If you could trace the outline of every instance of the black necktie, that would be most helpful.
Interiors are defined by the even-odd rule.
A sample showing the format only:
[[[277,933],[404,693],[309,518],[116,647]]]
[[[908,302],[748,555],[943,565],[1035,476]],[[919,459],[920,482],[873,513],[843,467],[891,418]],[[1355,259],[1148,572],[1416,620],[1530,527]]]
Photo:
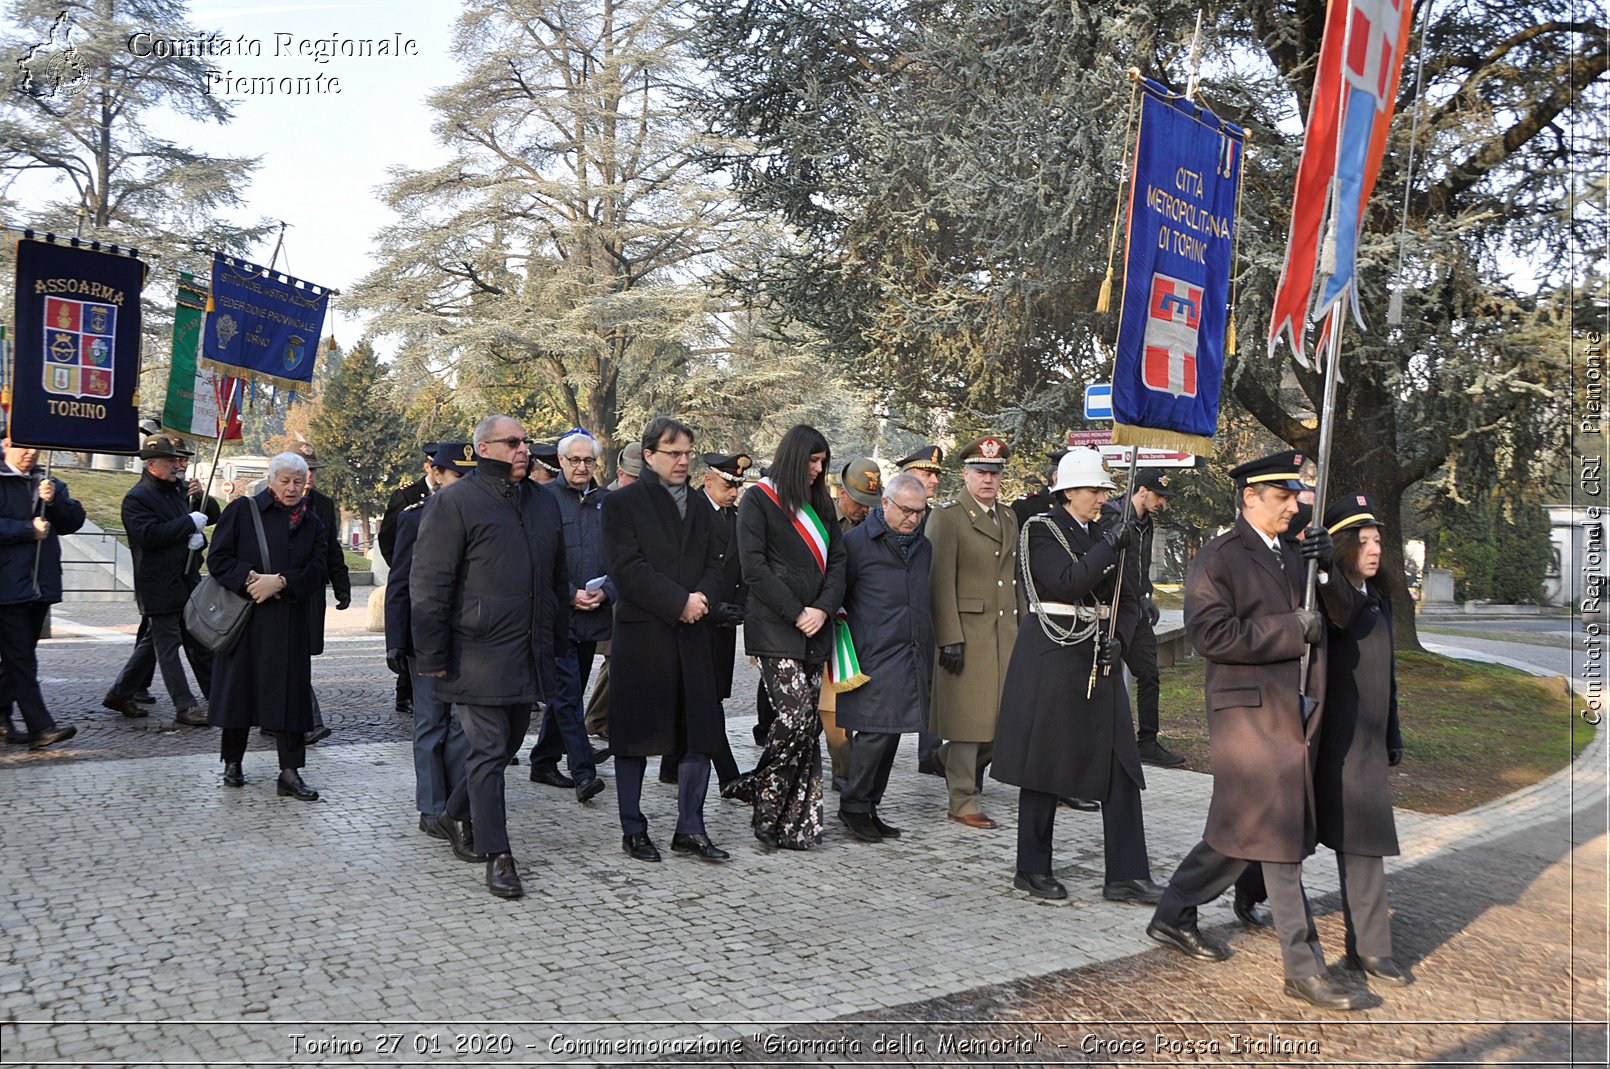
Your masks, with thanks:
[[[1284,563],[1283,554],[1278,541],[1275,545],[1271,547],[1276,559],[1277,565],[1284,572]]]

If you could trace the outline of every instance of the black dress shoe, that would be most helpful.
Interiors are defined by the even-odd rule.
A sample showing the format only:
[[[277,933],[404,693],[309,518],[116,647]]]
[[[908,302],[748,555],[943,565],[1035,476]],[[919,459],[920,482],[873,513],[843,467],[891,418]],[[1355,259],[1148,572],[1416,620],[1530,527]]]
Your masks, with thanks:
[[[279,796],[293,797],[299,800],[312,802],[319,800],[319,793],[305,784],[297,771],[292,769],[282,771],[276,783],[276,791]]]
[[[420,813],[418,827],[420,831],[431,837],[444,840],[448,838],[446,834],[438,825],[435,817]]]
[[[875,843],[883,841],[883,836],[869,813],[847,811],[840,808],[838,816],[854,838],[864,842]]]
[[[663,763],[656,777],[661,784],[672,785],[678,784],[678,773],[676,765],[666,769]]]
[[[1155,940],[1174,947],[1190,957],[1210,961],[1222,961],[1230,956],[1227,948],[1203,935],[1194,922],[1175,927],[1154,918],[1147,927],[1147,934]]]
[[[41,750],[72,738],[76,733],[76,727],[70,725],[46,730],[30,736],[28,742],[29,750]]]
[[[558,768],[540,768],[533,766],[530,771],[529,776],[530,781],[557,788],[563,788],[568,789],[575,788],[576,784],[574,780],[558,771]]]
[[[395,711],[400,714],[411,714],[413,711],[413,704],[410,698],[398,698],[395,703]]]
[[[1238,890],[1234,894],[1232,908],[1235,915],[1245,926],[1262,929],[1272,929],[1274,925],[1271,910],[1244,896]]]
[[[623,850],[634,860],[645,862],[661,862],[661,857],[660,853],[651,840],[646,832],[623,834]]]
[[[608,745],[593,751],[592,758],[593,762],[597,764],[609,759],[614,755]]]
[[[1297,979],[1285,979],[1284,991],[1288,996],[1305,1001],[1320,1009],[1348,1011],[1364,1008],[1366,1001],[1364,996],[1352,992],[1338,984],[1325,973]]]
[[[523,897],[524,891],[512,855],[503,852],[487,863],[487,872],[486,879],[488,890],[495,896],[509,899]]]
[[[8,744],[19,745],[26,745],[29,741],[29,734],[25,729],[17,727],[15,723],[8,723],[6,727],[5,740]]]
[[[492,860],[491,856],[475,853],[470,821],[461,823],[444,813],[435,818],[435,823],[444,838],[448,841],[455,856],[467,862],[487,862]]]
[[[316,744],[331,735],[332,731],[328,726],[320,725],[305,735],[304,742],[304,746],[311,746]]]
[[[1154,905],[1159,902],[1165,888],[1147,877],[1145,878],[1106,882],[1103,888],[1103,898],[1110,901]]]
[[[766,850],[775,850],[781,847],[780,840],[774,832],[767,828],[755,827],[752,833]]]
[[[943,777],[945,773],[943,765],[936,755],[930,755],[926,760],[919,760],[917,771],[921,774]]]
[[[880,834],[886,839],[899,838],[902,833],[901,829],[887,824],[878,815],[874,809],[871,814],[872,820]]]
[[[237,788],[243,787],[245,783],[241,761],[225,762],[222,780],[224,785]]]
[[[1138,745],[1140,762],[1160,767],[1180,767],[1186,763],[1185,757],[1169,750],[1153,738]]]
[[[122,698],[109,693],[103,698],[102,705],[106,708],[116,711],[129,718],[144,718],[150,715],[150,709],[143,705],[138,698]]]
[[[1407,987],[1413,979],[1408,972],[1400,967],[1391,956],[1369,956],[1349,955],[1347,961],[1354,968],[1363,972],[1369,976],[1391,986]]]
[[[681,854],[689,854],[706,861],[721,862],[731,859],[729,853],[715,846],[706,834],[691,834],[675,833],[671,842],[671,851]]]
[[[605,783],[601,778],[596,777],[580,784],[575,787],[576,795],[578,802],[586,803],[605,790]]]
[[[1014,876],[1013,885],[1016,889],[1024,891],[1035,897],[1048,900],[1062,900],[1068,898],[1068,893],[1064,885],[1049,874],[1034,874],[1018,871]]]
[[[757,725],[750,730],[756,746],[763,746],[766,740],[768,729]]]
[[[1069,797],[1063,797],[1059,799],[1061,805],[1077,811],[1090,812],[1096,812],[1100,810],[1100,803],[1093,800]]]

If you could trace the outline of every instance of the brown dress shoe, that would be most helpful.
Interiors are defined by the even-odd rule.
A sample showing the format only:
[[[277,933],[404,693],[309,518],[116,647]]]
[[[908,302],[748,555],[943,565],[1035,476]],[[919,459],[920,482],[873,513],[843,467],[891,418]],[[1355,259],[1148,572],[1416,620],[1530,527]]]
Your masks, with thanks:
[[[947,818],[951,821],[959,823],[974,829],[991,830],[998,828],[998,823],[981,813],[972,813],[959,816],[951,815]]]
[[[176,722],[182,725],[204,727],[209,725],[207,714],[199,705],[193,705],[180,710],[175,715]]]

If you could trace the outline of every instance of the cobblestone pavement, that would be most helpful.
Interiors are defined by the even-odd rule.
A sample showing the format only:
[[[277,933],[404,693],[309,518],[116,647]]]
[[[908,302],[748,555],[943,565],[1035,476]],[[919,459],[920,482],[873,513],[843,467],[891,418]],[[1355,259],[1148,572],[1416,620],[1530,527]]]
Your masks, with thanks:
[[[170,715],[132,722],[98,707],[131,642],[131,608],[70,606],[41,650],[47,695],[58,717],[82,729],[67,748],[34,754],[9,746],[0,759],[5,864],[0,872],[0,1064],[624,1064],[650,1059],[777,1065],[801,1062],[1387,1064],[1464,1063],[1605,1064],[1606,1002],[1605,744],[1597,740],[1572,769],[1508,798],[1451,818],[1399,812],[1404,855],[1389,866],[1399,952],[1419,977],[1409,990],[1384,989],[1361,1015],[1322,1014],[1281,996],[1273,937],[1234,929],[1224,900],[1203,911],[1236,953],[1219,966],[1188,962],[1145,937],[1146,910],[1102,901],[1099,819],[1064,811],[1058,823],[1058,873],[1072,892],[1067,903],[1038,903],[1010,890],[1016,797],[992,782],[983,801],[1003,829],[981,833],[945,822],[943,783],[913,773],[908,741],[881,813],[907,835],[878,846],[851,842],[832,819],[824,846],[805,854],[761,852],[748,834],[745,808],[713,800],[707,810],[712,837],[735,853],[731,864],[712,867],[668,854],[663,865],[633,864],[620,851],[611,791],[589,805],[509,771],[510,832],[529,895],[511,903],[487,895],[482,871],[416,830],[406,726],[394,712],[379,637],[363,634],[357,609],[341,614],[314,677],[335,735],[311,751],[306,776],[326,797],[312,806],[274,796],[272,754],[249,753],[245,790],[222,789],[213,730],[173,728]],[[1145,802],[1154,875],[1163,880],[1200,833],[1211,781],[1196,772],[1149,770]],[[1334,863],[1321,855],[1304,868],[1327,951],[1337,959],[1342,942]],[[741,766],[752,763],[751,704],[731,702],[729,732]],[[650,783],[643,805],[663,839],[674,821],[674,792]],[[752,694],[754,671],[742,663],[736,693]]]

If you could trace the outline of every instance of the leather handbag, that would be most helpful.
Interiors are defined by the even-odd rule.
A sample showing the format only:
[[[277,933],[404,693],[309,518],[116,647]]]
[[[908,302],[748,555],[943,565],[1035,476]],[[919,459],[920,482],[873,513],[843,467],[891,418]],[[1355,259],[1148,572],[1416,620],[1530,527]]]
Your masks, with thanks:
[[[227,589],[210,574],[203,577],[190,594],[183,611],[183,621],[186,629],[193,638],[215,655],[226,655],[234,649],[247,626],[255,603],[251,597]],[[264,573],[270,568],[268,547],[259,509],[254,499],[247,498],[247,508],[254,522]]]

